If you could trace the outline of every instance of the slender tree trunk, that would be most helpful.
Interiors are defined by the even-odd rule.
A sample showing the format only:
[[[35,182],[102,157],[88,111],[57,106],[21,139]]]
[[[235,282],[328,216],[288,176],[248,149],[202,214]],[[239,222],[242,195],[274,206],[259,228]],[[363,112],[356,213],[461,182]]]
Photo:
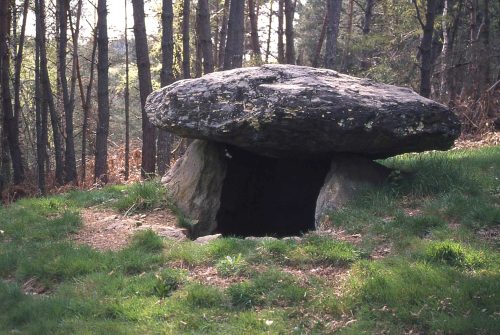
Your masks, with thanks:
[[[44,142],[43,129],[42,116],[43,110],[41,104],[42,99],[40,76],[40,28],[40,23],[38,19],[39,15],[39,4],[38,0],[35,0],[36,24],[35,56],[35,111],[36,133],[36,150],[37,172],[37,179],[39,192],[43,195],[46,193],[45,170],[45,163],[46,159],[45,156],[46,152],[45,147],[46,142]]]
[[[218,0],[216,1],[215,2],[215,13],[214,17],[215,23],[215,34],[213,35],[214,39],[213,46],[213,56],[214,68],[218,68],[218,57],[219,37],[219,29],[221,21],[220,18],[220,1]]]
[[[98,54],[98,62],[97,66],[98,76],[97,86],[98,94],[98,120],[96,134],[95,168],[94,175],[94,182],[99,181],[102,183],[108,183],[108,167],[107,163],[108,149],[107,143],[109,131],[109,78],[108,43],[107,20],[107,5],[106,0],[98,0],[98,29],[98,36],[97,40]]]
[[[284,0],[285,12],[285,17],[286,27],[285,31],[286,45],[285,53],[286,63],[291,64],[295,64],[294,36],[293,23],[295,8],[294,10],[294,5],[291,0]]]
[[[482,11],[483,17],[479,33],[479,37],[478,42],[481,43],[479,47],[481,56],[478,60],[478,84],[477,91],[476,95],[479,96],[483,93],[488,89],[490,82],[490,57],[491,53],[490,46],[490,27],[489,0],[482,0]]]
[[[284,4],[284,0],[278,0],[278,63],[285,63],[285,58],[284,39],[284,10],[283,12]]]
[[[426,0],[425,24],[422,19],[416,0],[413,0],[417,13],[417,16],[423,30],[423,34],[420,45],[421,65],[420,95],[429,98],[431,93],[432,65],[432,44],[434,29],[434,23],[438,0]]]
[[[193,75],[197,78],[201,77],[203,73],[202,65],[203,61],[203,57],[201,43],[201,37],[200,39],[201,31],[200,24],[198,14],[195,19],[195,60],[194,65],[195,75]]]
[[[248,10],[250,23],[251,33],[251,45],[254,59],[257,64],[259,64],[262,62],[261,57],[261,53],[258,32],[258,16],[256,15],[255,4],[255,0],[248,0]]]
[[[66,73],[67,37],[67,28],[69,4],[67,0],[58,0],[59,10],[59,33],[58,56],[58,75],[62,94],[64,110],[66,135],[65,139],[64,180],[67,183],[76,181],[76,162],[74,145],[73,124],[73,109],[71,105],[67,80]]]
[[[271,40],[272,32],[272,19],[274,14],[273,11],[273,4],[274,4],[273,0],[270,0],[269,3],[269,16],[267,40],[266,52],[265,59],[265,63],[268,63],[269,59],[270,51]]]
[[[220,43],[218,53],[218,68],[221,69],[224,67],[225,45],[226,47],[227,32],[228,24],[229,10],[230,0],[224,0],[223,16],[221,25],[219,42]]]
[[[350,53],[352,35],[353,21],[353,15],[354,0],[349,0],[348,3],[347,23],[346,32],[346,39],[345,46],[343,54],[342,65],[341,67],[343,72],[347,72],[348,64],[349,57]]]
[[[439,89],[441,100],[445,101],[444,100],[448,93],[447,90],[448,84],[447,80],[448,70],[448,58],[449,42],[448,11],[449,0],[444,0],[444,4],[442,18],[443,41],[443,45],[441,53],[441,68],[440,89]]]
[[[363,35],[367,35],[370,33],[372,20],[373,14],[373,9],[376,2],[376,0],[366,0],[366,3],[364,9],[364,14],[363,25],[362,29]]]
[[[13,171],[14,183],[19,185],[24,179],[24,168],[21,149],[20,149],[18,120],[15,116],[12,104],[10,82],[10,52],[9,44],[11,13],[8,1],[2,1],[0,5],[0,80],[2,100],[3,122],[4,131],[6,134],[8,142]]]
[[[160,78],[162,87],[166,86],[174,82],[173,66],[174,58],[173,26],[173,21],[174,17],[172,0],[163,0],[162,5],[162,38],[161,42],[162,52],[162,69]],[[165,174],[167,166],[169,166],[171,158],[171,147],[172,137],[170,133],[164,129],[159,129],[157,141],[157,162],[158,174],[161,176]]]
[[[198,0],[198,21],[200,30],[199,33],[200,44],[203,56],[203,70],[205,74],[208,73],[213,72],[214,68],[212,48],[210,16],[208,0]]]
[[[153,176],[155,172],[156,158],[156,129],[149,120],[145,111],[144,106],[148,95],[152,92],[152,88],[149,55],[145,23],[144,4],[144,0],[132,0],[134,17],[134,32],[136,49],[138,73],[141,106],[142,124],[142,156],[141,175],[143,178]]]
[[[15,68],[14,83],[14,100],[15,98],[14,107],[14,117],[19,120],[21,110],[20,93],[21,93],[20,78],[21,71],[23,58],[23,53],[24,47],[26,26],[29,6],[29,0],[24,0],[23,9],[23,18],[19,40],[19,43],[16,56]]]
[[[339,34],[340,17],[342,5],[342,0],[327,0],[327,10],[328,20],[326,38],[325,63],[325,68],[333,69],[335,65],[337,48],[337,42]]]
[[[189,26],[190,8],[190,0],[183,0],[183,4],[182,33],[183,55],[182,62],[183,75],[185,79],[189,78],[191,77],[190,68],[190,38],[189,34],[190,30]]]
[[[52,135],[54,144],[55,160],[55,175],[56,183],[60,185],[63,184],[64,168],[62,142],[59,126],[59,117],[57,113],[54,101],[52,89],[49,76],[47,60],[47,54],[45,37],[46,35],[45,7],[45,0],[39,0],[39,10],[40,32],[40,64],[41,86],[42,94],[44,94],[44,100],[42,104],[43,108],[47,108],[50,114],[50,118],[52,130]]]
[[[318,41],[315,51],[314,57],[312,61],[312,66],[314,67],[318,67],[321,54],[321,50],[325,39],[327,25],[328,23],[328,14],[326,11],[325,14],[323,22],[322,27]]]
[[[224,61],[224,69],[238,68],[242,66],[243,57],[244,35],[244,0],[231,0],[230,7],[230,11],[228,23],[228,30]]]
[[[86,177],[86,161],[87,145],[88,123],[91,107],[91,99],[94,76],[94,71],[98,40],[97,37],[97,28],[94,28],[93,39],[93,46],[91,58],[90,63],[90,69],[89,80],[88,84],[86,88],[86,95],[84,92],[79,65],[77,68],[77,75],[79,83],[82,104],[83,114],[82,131],[82,135],[81,168],[81,175],[82,185],[85,181]]]
[[[127,180],[129,179],[130,169],[130,115],[129,111],[130,107],[129,80],[129,54],[128,31],[128,24],[127,17],[128,19],[127,6],[128,0],[124,0],[124,21],[125,25],[124,27],[125,49],[125,82],[124,97],[125,119],[125,154],[124,179]]]

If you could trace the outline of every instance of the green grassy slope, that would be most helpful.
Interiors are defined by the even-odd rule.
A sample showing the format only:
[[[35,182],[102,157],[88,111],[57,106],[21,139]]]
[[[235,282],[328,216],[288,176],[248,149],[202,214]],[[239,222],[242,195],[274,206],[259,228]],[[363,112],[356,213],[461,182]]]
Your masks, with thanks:
[[[389,185],[380,189],[365,192],[340,212],[332,213],[330,229],[361,237],[352,242],[336,240],[328,236],[309,235],[299,242],[292,240],[269,240],[257,241],[223,238],[204,245],[163,239],[149,231],[137,233],[128,247],[116,252],[102,252],[72,243],[69,238],[82,224],[79,213],[84,208],[100,204],[122,211],[146,211],[164,204],[164,193],[156,182],[128,187],[116,186],[90,192],[76,192],[48,198],[24,199],[0,211],[0,334],[317,334],[338,333],[342,334],[379,333],[399,334],[411,331],[442,334],[496,334],[500,328],[500,257],[498,236],[500,221],[500,147],[398,156],[381,162],[395,169]],[[34,290],[43,294],[27,294]]]

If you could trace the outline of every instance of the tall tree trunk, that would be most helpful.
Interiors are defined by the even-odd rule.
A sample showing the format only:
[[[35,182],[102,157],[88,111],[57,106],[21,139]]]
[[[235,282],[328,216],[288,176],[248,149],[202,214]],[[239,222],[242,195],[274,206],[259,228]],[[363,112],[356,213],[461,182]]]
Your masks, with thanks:
[[[163,0],[162,5],[162,38],[161,42],[162,52],[162,67],[160,79],[162,88],[174,82],[173,66],[174,56],[173,29],[173,21],[174,17],[172,0]],[[171,157],[171,149],[172,137],[170,133],[164,129],[160,129],[158,132],[157,145],[157,162],[158,174],[161,176],[165,174],[166,168],[170,163]]]
[[[95,166],[94,177],[94,182],[99,181],[102,183],[108,183],[108,167],[107,163],[108,149],[107,143],[109,131],[109,76],[108,43],[107,20],[107,7],[106,0],[98,0],[98,22],[97,26],[98,36],[97,40],[98,54],[98,62],[97,66],[98,76],[97,84],[98,96],[98,120],[96,134]]]
[[[4,131],[7,137],[13,170],[14,183],[19,185],[24,179],[24,168],[20,146],[19,137],[19,129],[18,120],[14,115],[11,96],[10,81],[10,48],[9,44],[11,13],[8,1],[2,1],[0,5],[0,81],[2,98],[3,122]]]
[[[35,112],[36,134],[36,151],[37,173],[37,179],[39,192],[43,195],[46,193],[45,171],[46,151],[45,146],[46,142],[44,142],[42,116],[43,111],[42,106],[42,98],[40,74],[40,45],[41,41],[39,15],[39,1],[35,0],[36,26],[35,53]]]
[[[152,92],[152,88],[149,55],[145,23],[144,0],[132,0],[134,19],[134,32],[136,49],[138,73],[141,106],[142,124],[142,154],[141,177],[151,177],[155,174],[156,156],[156,129],[149,120],[145,111],[144,106],[148,95]]]
[[[19,120],[21,109],[20,95],[21,91],[20,82],[20,77],[22,65],[26,26],[29,6],[29,0],[24,0],[23,9],[23,18],[19,40],[19,43],[16,56],[15,68],[14,83],[14,100],[15,98],[14,107],[14,115],[17,120]]]
[[[443,43],[441,54],[441,70],[440,87],[439,91],[441,99],[443,101],[448,94],[447,90],[448,84],[447,80],[448,78],[448,57],[449,43],[448,10],[449,0],[444,0],[444,4],[442,18]]]
[[[185,79],[191,78],[190,67],[190,35],[189,37],[190,30],[189,26],[190,10],[190,0],[183,0],[183,7],[182,14],[183,12],[182,25],[182,34],[183,54],[182,63],[183,75]]]
[[[481,43],[479,47],[481,56],[478,60],[478,84],[476,96],[480,96],[488,88],[490,83],[490,57],[491,53],[490,46],[490,29],[489,0],[482,0],[482,13],[483,17],[479,34],[478,42]]]
[[[62,93],[65,119],[65,125],[66,135],[65,139],[64,180],[67,183],[76,181],[76,162],[74,145],[73,122],[73,109],[70,100],[66,71],[67,37],[67,28],[69,4],[67,0],[59,0],[59,33],[58,56],[58,75]]]
[[[208,73],[213,72],[214,68],[213,60],[212,45],[211,35],[210,14],[209,9],[208,0],[198,0],[198,12],[197,10],[199,28],[200,28],[199,34],[200,46],[202,51],[203,57],[203,70],[205,74]]]
[[[235,68],[238,68],[242,66],[243,57],[244,35],[244,0],[231,0],[230,7],[230,11],[228,23],[228,29],[224,60],[224,70]]]
[[[63,156],[62,141],[59,126],[59,117],[55,106],[51,84],[49,76],[47,60],[47,54],[45,37],[46,35],[45,7],[45,0],[39,0],[39,11],[40,31],[40,64],[41,86],[42,94],[44,95],[44,99],[42,105],[44,109],[47,108],[50,114],[50,118],[52,130],[52,135],[54,144],[55,160],[55,175],[56,183],[60,185],[63,184],[64,169]]]
[[[349,0],[348,3],[347,23],[346,32],[346,39],[345,46],[341,63],[343,63],[341,67],[343,72],[347,72],[348,64],[349,57],[351,44],[352,35],[353,21],[353,14],[354,14],[353,10],[354,0]]]
[[[265,63],[268,63],[269,59],[270,51],[271,40],[272,32],[272,19],[274,14],[273,11],[273,4],[274,4],[273,0],[270,0],[269,3],[269,16],[267,40],[266,52],[265,59]]]
[[[342,5],[342,0],[327,0],[327,10],[328,20],[326,38],[325,63],[325,68],[333,69],[335,65],[337,48],[337,42],[339,34],[340,17]]]
[[[285,30],[286,46],[285,55],[286,63],[291,64],[295,64],[294,36],[293,23],[295,8],[294,10],[294,5],[291,0],[284,0],[285,12],[285,18],[286,26]]]
[[[366,35],[370,33],[372,20],[373,14],[373,9],[376,2],[376,0],[366,0],[366,3],[364,9],[364,16],[362,29],[363,35]]]
[[[203,61],[203,57],[201,43],[201,37],[200,39],[201,31],[200,24],[198,14],[195,19],[195,60],[194,64],[195,76],[197,78],[201,77],[203,73],[202,65]]]
[[[413,0],[416,10],[418,19],[421,25],[423,32],[423,34],[419,48],[421,57],[421,70],[420,91],[420,95],[429,98],[431,93],[432,65],[432,44],[434,29],[435,16],[438,3],[438,0],[426,0],[425,23],[423,22],[418,5],[417,6],[416,0]]]
[[[81,175],[82,185],[85,181],[86,177],[86,162],[87,144],[88,122],[90,114],[91,106],[91,99],[94,76],[94,71],[98,40],[97,35],[97,27],[95,27],[93,34],[93,45],[91,58],[90,63],[90,69],[89,80],[88,84],[86,88],[86,94],[84,94],[84,90],[80,72],[80,66],[77,67],[77,74],[80,90],[81,99],[82,103],[83,117],[82,128],[82,141],[81,148],[82,146],[81,157]]]
[[[221,21],[220,18],[220,1],[218,0],[216,1],[215,2],[215,13],[214,17],[215,23],[215,34],[213,35],[214,39],[213,44],[213,56],[214,68],[218,67],[218,57],[219,37],[219,29]]]
[[[324,41],[326,33],[326,30],[328,22],[328,14],[329,13],[325,12],[324,18],[321,31],[315,51],[314,57],[312,61],[312,66],[314,67],[318,67],[321,53],[321,51]]]
[[[130,169],[130,115],[129,111],[130,107],[129,76],[129,54],[128,31],[128,19],[127,6],[128,0],[124,0],[124,21],[125,55],[125,81],[124,98],[125,120],[125,154],[124,179],[127,180],[129,179]]]
[[[220,30],[219,39],[218,62],[218,68],[221,69],[224,67],[225,45],[226,47],[227,32],[228,24],[229,10],[230,0],[224,0],[224,4],[222,21]]]
[[[248,0],[248,10],[250,23],[251,33],[251,45],[254,59],[257,64],[259,64],[262,62],[261,55],[259,39],[258,32],[258,18],[256,14],[255,7],[255,0]],[[257,1],[257,7],[258,5],[258,0]]]
[[[278,0],[278,15],[277,13],[278,19],[278,63],[285,63],[285,58],[284,39],[284,10],[283,12],[284,4],[284,0]]]

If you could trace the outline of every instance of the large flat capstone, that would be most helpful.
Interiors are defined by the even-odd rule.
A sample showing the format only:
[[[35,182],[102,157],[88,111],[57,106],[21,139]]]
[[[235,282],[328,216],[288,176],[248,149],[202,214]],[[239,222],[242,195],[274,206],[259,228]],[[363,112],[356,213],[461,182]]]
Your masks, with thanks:
[[[433,149],[444,150],[449,148],[460,134],[460,124],[455,115],[445,106],[420,96],[409,89],[383,84],[338,73],[331,70],[289,65],[266,65],[259,67],[252,67],[212,73],[196,79],[182,80],[152,93],[146,102],[146,111],[154,124],[181,136],[230,144],[258,154],[273,157],[328,157],[333,153],[343,152],[354,153],[373,158],[381,158],[407,152],[419,152]]]

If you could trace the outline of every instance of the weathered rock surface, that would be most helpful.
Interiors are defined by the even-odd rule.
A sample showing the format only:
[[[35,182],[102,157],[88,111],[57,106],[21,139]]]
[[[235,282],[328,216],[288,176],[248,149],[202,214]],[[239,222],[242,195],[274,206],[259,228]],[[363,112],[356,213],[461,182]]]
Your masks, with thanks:
[[[316,202],[315,215],[315,227],[319,229],[329,213],[341,208],[357,194],[364,189],[376,187],[384,183],[390,174],[391,170],[365,157],[353,155],[336,155],[331,162],[330,169],[321,188]]]
[[[212,233],[217,228],[216,216],[219,209],[222,187],[226,172],[226,162],[224,159],[224,148],[220,144],[197,140],[188,147],[186,152],[175,164],[162,179],[162,183],[166,186],[168,194],[175,204],[185,217],[188,220],[193,224],[191,235],[195,237]]]
[[[330,70],[288,65],[266,65],[259,67],[245,68],[212,73],[196,79],[182,80],[152,93],[148,98],[146,109],[150,118],[154,124],[181,136],[202,139],[231,144],[259,154],[271,156],[311,156],[326,155],[336,152],[356,153],[375,158],[387,157],[406,152],[418,152],[433,149],[448,149],[460,132],[460,126],[456,116],[443,105],[422,97],[409,89],[377,83],[367,79],[359,79]]]

